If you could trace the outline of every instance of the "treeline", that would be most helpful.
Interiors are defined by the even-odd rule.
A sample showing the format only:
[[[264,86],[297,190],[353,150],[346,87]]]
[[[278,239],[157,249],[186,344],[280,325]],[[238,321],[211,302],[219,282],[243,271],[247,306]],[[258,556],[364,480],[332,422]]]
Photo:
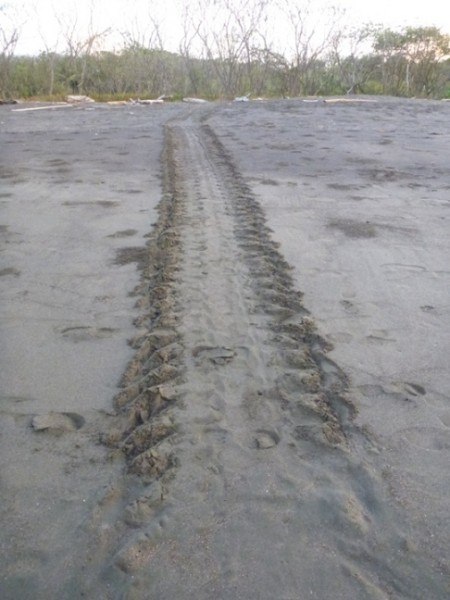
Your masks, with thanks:
[[[220,13],[196,23],[186,12],[182,35],[176,52],[166,51],[158,24],[153,22],[148,40],[125,38],[121,48],[115,51],[101,49],[106,33],[92,30],[83,40],[66,34],[66,48],[57,52],[48,49],[37,56],[17,56],[14,51],[19,33],[0,29],[0,95],[4,98],[59,98],[71,93],[86,94],[97,99],[168,96],[175,97],[194,96],[206,98],[231,98],[238,95],[276,97],[362,93],[430,97],[450,97],[450,38],[435,27],[407,27],[399,31],[372,26],[350,30],[342,25],[340,18],[328,19],[326,27],[315,28],[302,4],[287,3],[291,40],[282,52],[263,27],[268,3],[251,0],[244,4],[221,3]],[[208,9],[217,5],[203,0]]]

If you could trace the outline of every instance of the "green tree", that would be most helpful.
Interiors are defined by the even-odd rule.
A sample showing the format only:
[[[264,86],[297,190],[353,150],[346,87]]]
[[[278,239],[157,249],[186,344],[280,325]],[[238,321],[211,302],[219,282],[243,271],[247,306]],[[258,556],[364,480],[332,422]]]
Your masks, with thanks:
[[[442,60],[450,53],[450,37],[444,34],[436,27],[408,27],[400,31],[394,31],[390,29],[381,30],[375,35],[374,52],[382,58],[382,80],[384,92],[399,95],[420,95],[429,96],[439,94],[442,81],[440,77]]]
[[[406,80],[407,91],[417,95],[431,95],[439,93],[442,81],[440,76],[442,72],[441,65],[443,58],[450,54],[450,36],[441,33],[439,29],[435,27],[419,27],[417,28],[407,27],[403,34],[404,38],[404,51],[408,63],[407,68],[407,82]]]

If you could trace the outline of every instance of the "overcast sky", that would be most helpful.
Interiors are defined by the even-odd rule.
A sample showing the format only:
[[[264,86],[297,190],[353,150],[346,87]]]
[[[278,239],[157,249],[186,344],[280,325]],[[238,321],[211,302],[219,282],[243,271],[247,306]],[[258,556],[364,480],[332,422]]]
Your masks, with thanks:
[[[1,4],[9,5],[9,9],[15,9],[15,20],[21,23],[21,35],[16,53],[33,54],[47,49],[57,49],[58,33],[61,29],[61,22],[67,27],[75,24],[75,13],[77,26],[80,31],[86,30],[89,22],[89,16],[92,12],[95,31],[110,29],[118,32],[131,31],[136,35],[145,33],[145,23],[149,22],[149,13],[156,17],[162,24],[162,31],[166,47],[171,50],[177,50],[177,41],[180,36],[179,26],[182,0],[112,0],[1,0]],[[379,23],[389,27],[395,28],[407,25],[436,25],[445,33],[450,33],[450,1],[444,0],[313,0],[312,4],[316,7],[320,4],[329,4],[346,9],[347,20],[356,24]],[[119,47],[123,38],[118,35],[109,37],[109,45]],[[54,18],[58,15],[59,22]],[[189,5],[194,6],[194,0]],[[91,3],[94,8],[90,10]]]

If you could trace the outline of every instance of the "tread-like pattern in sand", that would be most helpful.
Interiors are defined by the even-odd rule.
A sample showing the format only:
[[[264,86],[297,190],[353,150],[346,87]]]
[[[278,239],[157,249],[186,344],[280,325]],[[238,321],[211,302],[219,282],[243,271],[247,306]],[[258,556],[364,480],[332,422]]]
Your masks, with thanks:
[[[125,453],[128,472],[137,484],[129,485],[128,503],[118,531],[113,562],[105,579],[126,582],[132,597],[176,598],[249,597],[299,597],[299,589],[337,589],[337,597],[387,598],[393,589],[399,598],[419,598],[425,588],[430,598],[439,598],[440,581],[432,576],[405,534],[397,511],[388,505],[381,476],[372,466],[378,445],[354,424],[355,409],[346,396],[347,377],[327,356],[328,344],[319,336],[292,282],[289,268],[272,240],[259,204],[212,129],[195,115],[166,125],[166,142],[162,157],[163,194],[156,223],[147,243],[147,260],[140,286],[135,291],[142,314],[137,320],[138,334],[131,343],[136,352],[122,379],[122,389],[115,399],[118,426],[103,437],[107,444]],[[394,559],[400,551],[409,555],[397,570]],[[314,578],[320,562],[322,569],[319,583]]]
[[[143,331],[130,343],[138,350],[122,379],[123,390],[115,399],[116,407],[128,416],[120,445],[129,459],[129,468],[134,473],[159,477],[177,462],[172,454],[168,456],[158,450],[164,439],[177,431],[171,409],[181,391],[184,398],[194,386],[200,396],[205,386],[221,406],[227,403],[226,394],[220,391],[232,380],[242,380],[245,384],[239,393],[247,406],[252,395],[259,397],[258,403],[273,402],[285,408],[295,402],[297,418],[300,409],[306,411],[308,418],[291,424],[297,434],[301,428],[303,438],[330,445],[346,444],[343,423],[348,424],[354,409],[345,397],[346,376],[325,355],[327,344],[316,332],[314,324],[301,302],[301,294],[294,289],[287,265],[271,238],[260,207],[210,128],[206,124],[201,131],[208,151],[198,151],[196,134],[176,126],[169,127],[164,159],[166,165],[164,198],[159,206],[159,218],[147,246],[147,262],[140,287],[135,292],[141,296],[139,304],[147,309],[135,324]],[[238,373],[223,374],[207,365],[220,366],[231,362]],[[189,160],[186,151],[196,156],[197,166],[189,176],[185,171]],[[196,171],[208,175],[200,179]],[[258,434],[253,441],[258,448]],[[201,158],[209,163],[201,166]]]

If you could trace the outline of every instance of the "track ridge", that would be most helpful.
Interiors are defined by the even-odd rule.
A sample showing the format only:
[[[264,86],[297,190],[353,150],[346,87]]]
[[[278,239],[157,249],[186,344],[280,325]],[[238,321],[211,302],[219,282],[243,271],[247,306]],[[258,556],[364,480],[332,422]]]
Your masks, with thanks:
[[[353,422],[357,410],[346,395],[348,380],[346,374],[325,355],[332,348],[331,344],[318,334],[314,321],[302,303],[302,293],[296,290],[290,273],[291,268],[279,251],[279,245],[273,240],[261,207],[236,167],[231,157],[209,125],[203,123],[202,130],[209,143],[213,155],[228,185],[232,182],[232,196],[234,203],[236,237],[252,273],[251,285],[260,300],[258,308],[270,317],[269,326],[273,333],[271,341],[282,357],[282,363],[289,371],[288,380],[294,371],[303,371],[298,391],[317,394],[313,401],[317,407],[317,413],[323,421],[322,432],[329,443],[345,444],[346,430],[356,431]],[[280,392],[283,397],[283,382],[279,381]]]
[[[137,305],[143,312],[134,322],[139,332],[129,343],[137,351],[123,374],[120,384],[121,390],[114,399],[114,405],[120,416],[121,424],[103,439],[111,447],[120,447],[126,456],[129,472],[141,476],[159,477],[173,465],[174,459],[170,453],[160,453],[154,448],[175,432],[175,425],[170,411],[177,398],[176,386],[182,374],[182,348],[177,328],[178,320],[175,280],[182,249],[179,229],[182,218],[182,203],[176,188],[177,184],[176,166],[171,159],[174,141],[168,134],[160,161],[166,166],[163,172],[163,195],[157,209],[159,215],[147,242],[145,266],[141,274],[141,282],[133,293],[138,297]]]

